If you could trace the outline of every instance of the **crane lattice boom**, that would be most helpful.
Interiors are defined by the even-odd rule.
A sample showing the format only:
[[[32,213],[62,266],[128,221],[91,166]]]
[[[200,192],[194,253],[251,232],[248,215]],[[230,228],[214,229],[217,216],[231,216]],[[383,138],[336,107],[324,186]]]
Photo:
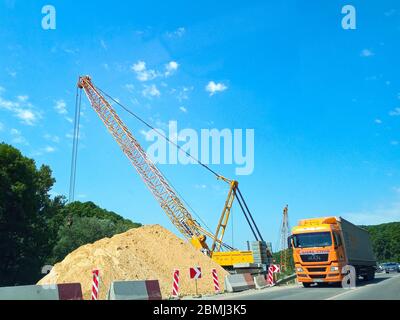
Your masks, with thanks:
[[[201,227],[186,208],[167,181],[163,175],[157,168],[120,118],[107,100],[100,93],[92,83],[89,76],[84,76],[79,78],[78,87],[83,88],[91,104],[107,128],[135,168],[162,208],[179,231],[187,238],[193,242],[197,240],[197,244],[203,248],[208,249],[205,234],[214,240],[214,235]]]

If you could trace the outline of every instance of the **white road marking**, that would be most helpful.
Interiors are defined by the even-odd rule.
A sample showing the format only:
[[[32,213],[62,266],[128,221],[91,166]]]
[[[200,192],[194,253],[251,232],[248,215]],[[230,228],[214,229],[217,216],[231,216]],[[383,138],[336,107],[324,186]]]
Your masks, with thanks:
[[[347,291],[339,294],[332,296],[324,300],[333,300],[341,296],[357,291],[363,288],[368,288],[366,287],[373,286],[382,285],[384,282],[389,281],[394,278],[399,277],[400,275],[395,276],[391,277],[390,277],[377,283],[371,283],[363,286],[359,286],[353,289],[343,289]]]

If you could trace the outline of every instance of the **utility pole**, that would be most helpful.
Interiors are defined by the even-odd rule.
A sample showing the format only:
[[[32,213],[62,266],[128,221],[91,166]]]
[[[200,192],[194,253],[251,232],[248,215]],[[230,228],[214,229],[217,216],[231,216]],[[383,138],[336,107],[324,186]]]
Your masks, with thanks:
[[[288,263],[289,263],[289,253],[287,240],[290,235],[289,221],[288,216],[288,205],[286,205],[283,210],[283,215],[281,227],[280,232],[280,261],[281,269],[282,271],[286,271]]]

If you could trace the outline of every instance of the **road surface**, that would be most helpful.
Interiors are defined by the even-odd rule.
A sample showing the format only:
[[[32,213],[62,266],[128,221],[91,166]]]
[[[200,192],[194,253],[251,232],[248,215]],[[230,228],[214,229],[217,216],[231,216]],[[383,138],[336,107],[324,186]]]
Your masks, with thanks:
[[[356,289],[343,289],[339,287],[320,287],[318,286],[306,288],[299,284],[279,287],[268,288],[260,290],[251,290],[239,293],[218,295],[213,297],[204,297],[204,299],[225,300],[229,299],[238,300],[377,300],[400,300],[400,273],[383,274],[376,274],[375,280],[366,282],[361,280],[357,283]]]

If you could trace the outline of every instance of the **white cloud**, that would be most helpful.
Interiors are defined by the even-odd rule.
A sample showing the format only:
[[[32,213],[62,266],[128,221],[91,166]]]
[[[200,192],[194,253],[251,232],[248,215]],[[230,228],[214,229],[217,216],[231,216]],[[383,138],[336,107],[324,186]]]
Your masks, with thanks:
[[[26,109],[18,109],[16,113],[17,117],[21,119],[25,124],[32,125],[37,121],[37,117],[33,111]]]
[[[165,65],[165,70],[166,68],[165,75],[167,77],[171,75],[178,69],[179,65],[176,61],[170,61],[169,63]]]
[[[142,134],[145,138],[145,139],[149,141],[151,138],[151,130],[147,131],[142,129],[141,131],[140,129],[140,134]]]
[[[180,27],[175,30],[171,32],[168,32],[166,33],[167,37],[171,37],[169,38],[176,37],[182,37],[185,33],[186,31],[184,27]]]
[[[132,93],[134,89],[134,85],[132,84],[127,84],[123,87],[125,87],[125,89]]]
[[[227,86],[222,83],[215,83],[214,81],[210,81],[205,88],[206,90],[206,91],[210,92],[210,96],[214,95],[217,92],[221,92],[226,90],[227,88]]]
[[[363,49],[360,54],[360,56],[365,57],[369,57],[375,55],[370,49]]]
[[[10,131],[12,138],[11,142],[17,144],[21,144],[26,145],[30,144],[28,142],[22,134],[18,129],[12,128]]]
[[[177,96],[176,96],[179,102],[181,102],[184,100],[190,99],[189,98],[189,92],[193,90],[194,88],[193,86],[189,87],[185,87],[185,86],[178,90],[174,89],[171,90],[170,93],[173,94],[176,92],[177,92]]]
[[[55,148],[50,146],[46,146],[44,149],[45,152],[47,153],[51,153],[55,152],[56,149]]]
[[[136,74],[136,76],[138,80],[143,82],[147,81],[152,80],[158,76],[157,72],[156,71],[151,69],[149,71],[146,67],[146,63],[143,61],[138,61],[137,63],[133,64],[131,68]]]
[[[382,124],[382,120],[378,119],[375,119],[375,123],[380,124]]]
[[[66,110],[66,105],[65,101],[61,99],[62,100],[57,100],[55,103],[54,109],[60,114],[64,115],[68,113],[67,108]]]
[[[19,95],[18,97],[17,95],[17,99],[21,102],[25,102],[28,101],[29,97],[30,96],[24,95]]]
[[[157,89],[156,85],[153,84],[149,86],[145,85],[144,84],[144,89],[142,91],[143,96],[146,97],[157,97],[161,95],[160,91]]]
[[[399,145],[399,141],[395,140],[394,140],[390,142],[392,146],[393,145],[395,146]]]
[[[60,142],[60,138],[57,135],[45,134],[44,137],[47,140],[55,143],[59,143]]]
[[[400,107],[398,107],[393,110],[389,112],[389,115],[392,116],[400,116]]]
[[[400,201],[397,200],[391,204],[383,206],[370,210],[366,210],[358,212],[351,212],[340,214],[346,219],[347,219],[353,223],[359,225],[372,225],[390,222],[396,221],[400,221]]]
[[[131,67],[133,71],[138,72],[144,71],[146,68],[146,63],[143,61],[138,61],[137,63],[133,64],[133,66]]]
[[[182,112],[187,113],[187,108],[186,108],[183,106],[182,106],[179,108]]]
[[[165,71],[159,71],[152,69],[148,69],[145,62],[141,60],[139,60],[131,66],[131,70],[136,73],[136,77],[139,81],[144,82],[149,81],[155,79],[159,77],[167,77],[175,73],[179,66],[179,65],[176,61],[172,61],[168,62],[165,66]]]
[[[19,95],[15,101],[3,99],[0,95],[0,109],[3,109],[12,112],[16,117],[20,119],[23,124],[30,125],[35,125],[37,121],[41,118],[41,114],[33,108],[32,104],[29,101],[29,97],[24,95]]]

